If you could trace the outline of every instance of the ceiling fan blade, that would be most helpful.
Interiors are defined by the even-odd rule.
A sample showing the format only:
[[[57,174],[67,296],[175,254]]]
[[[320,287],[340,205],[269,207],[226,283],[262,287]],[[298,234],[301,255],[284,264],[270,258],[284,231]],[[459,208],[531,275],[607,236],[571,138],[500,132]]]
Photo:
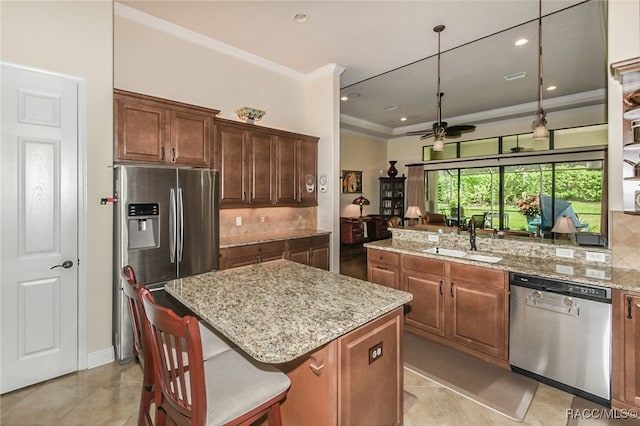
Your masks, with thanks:
[[[451,131],[448,128],[444,136],[446,137],[444,138],[455,138],[460,137],[462,133],[461,132]]]
[[[427,132],[423,134],[420,138],[420,140],[423,140],[428,138],[434,136],[434,133],[432,132]]]
[[[461,133],[473,131],[477,128],[476,127],[475,125],[456,125],[448,128],[447,127],[447,131],[451,131],[455,133]]]
[[[430,129],[426,129],[418,131],[414,131],[406,132],[407,137],[408,136],[413,136],[422,135],[428,132],[432,132],[431,131]]]

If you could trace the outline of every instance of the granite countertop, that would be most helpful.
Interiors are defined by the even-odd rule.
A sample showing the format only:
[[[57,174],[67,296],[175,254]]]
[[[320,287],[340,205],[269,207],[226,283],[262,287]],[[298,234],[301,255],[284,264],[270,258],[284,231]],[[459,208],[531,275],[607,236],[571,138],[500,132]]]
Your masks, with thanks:
[[[331,233],[330,231],[326,231],[313,229],[295,229],[297,230],[283,231],[278,231],[262,233],[256,233],[222,237],[220,239],[220,248],[224,248],[277,241],[308,237],[323,235],[327,235]]]
[[[444,247],[435,243],[427,243],[418,241],[398,240],[392,238],[363,244],[367,248],[372,248],[405,254],[434,258],[454,262],[472,264],[488,268],[521,273],[576,282],[635,291],[640,291],[640,272],[635,270],[616,268],[606,265],[582,263],[564,259],[517,255],[500,252],[478,251],[474,253],[492,256],[498,256],[503,258],[499,263],[491,263],[427,253],[421,251],[430,247]]]
[[[284,363],[295,359],[409,302],[413,296],[409,293],[285,260],[276,260],[263,263],[208,273],[171,281],[166,284],[166,291],[258,361],[269,363]]]

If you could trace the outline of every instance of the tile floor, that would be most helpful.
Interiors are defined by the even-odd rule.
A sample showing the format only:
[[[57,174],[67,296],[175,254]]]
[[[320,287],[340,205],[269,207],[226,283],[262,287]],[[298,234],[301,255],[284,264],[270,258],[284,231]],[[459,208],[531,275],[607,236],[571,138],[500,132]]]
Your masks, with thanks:
[[[0,423],[4,426],[71,425],[105,425],[132,426],[136,424],[142,373],[138,364],[132,363],[122,366],[115,362],[107,365],[69,375],[0,396]],[[572,395],[541,384],[523,423],[515,422],[412,372],[405,370],[405,390],[418,398],[405,414],[404,425],[411,426],[449,425],[524,425],[565,426],[567,421],[565,411],[571,405]]]

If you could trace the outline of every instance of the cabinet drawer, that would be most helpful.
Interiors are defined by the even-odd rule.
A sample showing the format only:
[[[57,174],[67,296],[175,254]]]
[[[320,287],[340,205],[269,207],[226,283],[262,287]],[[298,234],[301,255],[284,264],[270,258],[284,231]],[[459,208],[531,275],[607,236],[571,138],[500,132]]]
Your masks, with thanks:
[[[404,255],[402,259],[403,265],[403,269],[407,270],[411,270],[441,276],[445,276],[445,262],[440,260],[416,256]]]
[[[372,249],[368,249],[367,253],[368,261],[371,262],[382,263],[393,266],[399,266],[400,255],[397,253],[390,252],[382,250]]]
[[[453,281],[459,280],[474,283],[476,283],[500,289],[505,289],[507,284],[506,276],[506,272],[497,270],[462,264],[451,262],[450,267],[450,279]]]
[[[289,250],[298,250],[325,245],[329,245],[329,235],[319,235],[317,236],[299,238],[293,239],[288,241]]]
[[[250,256],[255,256],[262,255],[266,253],[285,252],[286,241],[277,241],[273,242],[259,244],[255,244],[228,248],[227,254],[227,258],[231,259],[236,258]]]

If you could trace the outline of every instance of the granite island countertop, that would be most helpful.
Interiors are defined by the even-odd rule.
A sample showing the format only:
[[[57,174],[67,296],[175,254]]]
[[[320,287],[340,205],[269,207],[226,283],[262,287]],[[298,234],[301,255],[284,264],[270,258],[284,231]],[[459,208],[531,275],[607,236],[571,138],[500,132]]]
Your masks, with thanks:
[[[328,235],[332,232],[313,229],[294,229],[296,230],[282,231],[278,231],[259,233],[245,234],[222,237],[220,237],[220,248],[224,248],[248,245],[276,241],[280,241],[292,239],[310,237],[322,235]]]
[[[413,296],[409,293],[285,260],[276,260],[258,264],[207,273],[168,282],[165,288],[167,292],[236,344],[243,350],[257,360],[266,363],[284,363],[295,359],[409,302]]]
[[[392,238],[363,244],[367,248],[385,250],[398,253],[439,259],[454,262],[472,264],[492,269],[502,270],[576,282],[635,291],[640,291],[640,271],[612,267],[605,265],[576,262],[559,258],[550,258],[530,256],[524,256],[502,252],[478,251],[474,253],[490,256],[498,256],[504,258],[497,263],[491,263],[422,252],[424,249],[432,247],[446,247],[441,244],[418,241],[398,240]]]

